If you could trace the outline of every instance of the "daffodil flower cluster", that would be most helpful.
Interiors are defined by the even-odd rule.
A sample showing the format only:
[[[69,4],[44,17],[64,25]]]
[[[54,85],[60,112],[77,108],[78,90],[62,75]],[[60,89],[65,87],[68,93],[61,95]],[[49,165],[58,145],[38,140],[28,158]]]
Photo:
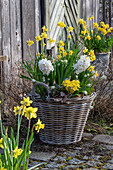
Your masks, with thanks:
[[[105,22],[100,22],[100,24],[97,23],[93,21],[94,19],[93,15],[92,17],[87,18],[87,23],[89,24],[89,28],[86,24],[86,21],[82,20],[84,19],[80,19],[79,21],[82,26],[82,28],[80,32],[80,37],[82,41],[83,41],[85,46],[88,50],[88,53],[90,50],[94,50],[94,53],[109,52],[113,42],[113,39],[111,35],[111,31],[113,31],[113,28],[108,26],[110,25],[108,24],[103,23]],[[92,27],[93,24],[93,29]]]

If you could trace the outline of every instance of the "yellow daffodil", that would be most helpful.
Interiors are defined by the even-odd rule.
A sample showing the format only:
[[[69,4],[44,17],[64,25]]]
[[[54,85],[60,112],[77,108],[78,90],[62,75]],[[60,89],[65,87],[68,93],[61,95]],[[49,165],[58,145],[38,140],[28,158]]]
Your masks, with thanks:
[[[94,50],[90,50],[90,53],[89,51],[88,55],[93,56],[94,54]]]
[[[44,33],[41,33],[41,37],[43,38],[47,38],[47,36],[46,32],[42,32]]]
[[[46,58],[46,55],[43,51],[42,56],[43,59]]]
[[[95,67],[93,66],[91,66],[88,68],[89,72],[92,72],[93,71]]]
[[[92,17],[91,15],[91,19],[94,19],[93,15]]]
[[[93,34],[93,30],[91,30],[91,34]]]
[[[1,105],[1,100],[0,103]]]
[[[111,29],[108,29],[108,33],[111,33]]]
[[[71,38],[71,35],[70,34],[66,37]]]
[[[59,46],[64,46],[65,44],[64,45],[63,41],[60,40]]]
[[[23,150],[20,148],[18,149],[17,145],[14,151],[13,149],[13,158],[14,156],[17,160],[17,156],[20,156],[22,154]]]
[[[64,58],[66,55],[67,57],[67,52],[65,50],[63,53]]]
[[[103,28],[104,24],[105,26],[104,22],[100,22],[100,24]]]
[[[20,106],[18,106],[14,107],[13,113],[14,111],[15,115],[15,116],[19,114],[21,115],[22,114],[23,116],[26,110],[26,106],[22,105]]]
[[[79,20],[80,24],[83,24],[84,20],[82,19]]]
[[[43,42],[42,45],[44,48],[46,44]]]
[[[24,98],[26,97],[23,97],[23,101],[20,102],[21,104],[26,106],[30,106],[30,104],[34,101],[30,100],[30,97]]]
[[[101,40],[101,38],[98,34],[96,38],[98,39],[96,40]]]
[[[96,60],[96,59],[95,55],[94,55],[90,56],[91,63],[92,62],[95,60]]]
[[[57,55],[57,57],[59,60],[62,56],[61,55]]]
[[[91,40],[91,38],[88,34],[87,38],[86,36],[85,39],[86,41],[86,39]]]
[[[74,28],[70,26],[71,27],[69,27],[66,29],[70,32],[72,32]]]
[[[63,28],[67,26],[65,25],[64,22],[59,21],[57,25],[58,26],[62,27]]]
[[[110,30],[113,31],[113,28],[111,27],[110,26]]]
[[[102,28],[100,27],[98,27],[98,31],[102,31]]]
[[[83,25],[83,29],[86,30],[87,26],[88,25]]]
[[[94,28],[98,28],[99,25],[95,22],[94,24]]]
[[[89,52],[88,51],[88,49],[86,48],[82,51],[85,53]]]
[[[0,170],[8,170],[3,167],[1,167]]]
[[[3,148],[3,138],[1,138],[0,141],[0,148],[4,149]]]
[[[88,21],[92,20],[91,19],[91,17],[88,17]]]
[[[28,41],[27,39],[27,44],[29,47],[33,44],[35,43],[33,41],[29,39]]]
[[[80,35],[80,39],[81,38],[84,36]]]
[[[96,73],[94,74],[97,78],[99,76],[96,70]]]
[[[36,113],[38,110],[38,108],[28,107],[27,109],[26,107],[25,118],[26,116],[28,120],[32,118],[36,118],[37,117],[37,113]]]
[[[47,32],[48,30],[44,25],[42,28],[43,32]]]
[[[109,24],[107,24],[105,26],[107,30],[109,28]]]
[[[35,125],[35,129],[37,132],[38,134],[39,132],[40,129],[44,129],[45,124],[42,124],[42,120],[41,122],[39,118],[38,121]]]
[[[40,41],[42,38],[38,35],[34,38],[36,38],[36,41]]]
[[[40,57],[40,53],[39,52],[35,55],[39,57]]]
[[[49,43],[54,43],[56,41],[50,38],[49,41]]]
[[[86,21],[83,21],[83,25],[86,25]]]
[[[69,54],[72,55],[73,53],[72,49],[71,51],[70,49]]]

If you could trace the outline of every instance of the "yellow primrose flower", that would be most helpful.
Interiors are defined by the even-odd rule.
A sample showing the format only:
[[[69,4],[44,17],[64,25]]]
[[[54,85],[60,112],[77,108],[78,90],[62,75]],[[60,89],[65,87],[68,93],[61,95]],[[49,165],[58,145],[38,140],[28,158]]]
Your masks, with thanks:
[[[94,24],[94,28],[98,28],[99,25],[95,22]]]
[[[66,55],[67,57],[67,52],[65,50],[63,53],[64,58]]]
[[[85,53],[89,52],[88,51],[88,49],[86,48],[82,51]]]
[[[40,41],[42,38],[38,35],[34,38],[36,38],[36,41]]]
[[[91,17],[88,17],[88,21],[92,20],[91,19]]]
[[[64,45],[63,41],[60,40],[59,46],[64,46],[65,44]]]
[[[101,38],[98,34],[96,38],[98,39],[96,40],[101,40]]]
[[[43,32],[47,32],[48,30],[44,25],[42,28]]]
[[[42,32],[44,33],[41,33],[41,37],[43,38],[47,38],[47,36],[46,32]]]
[[[61,55],[57,55],[57,57],[59,60],[62,56]]]
[[[43,42],[42,45],[44,48],[46,44]]]
[[[40,53],[39,52],[35,55],[39,57],[40,57]]]
[[[66,29],[70,32],[72,32],[74,28],[70,26],[71,27],[69,27]]]
[[[8,170],[3,167],[1,167],[0,170]]]
[[[73,53],[72,49],[71,51],[70,49],[69,54],[72,55]]]
[[[26,97],[23,97],[23,101],[20,102],[21,104],[26,106],[30,106],[30,104],[34,101],[30,100],[30,97],[24,98]]]
[[[92,17],[91,15],[91,19],[94,19],[93,15]]]
[[[0,141],[0,148],[4,149],[3,148],[3,138],[1,138]]]
[[[22,154],[23,150],[21,149],[22,148],[18,149],[17,145],[14,151],[13,149],[13,154],[14,152],[13,157],[15,157],[17,160],[17,156],[20,156]]]
[[[66,37],[71,38],[71,35],[70,34]]]
[[[80,24],[83,24],[84,20],[82,19],[79,20]]]
[[[56,41],[50,38],[49,41],[49,43],[54,43]]]
[[[30,107],[26,108],[25,118],[26,116],[28,120],[32,118],[36,118],[37,116],[36,112],[38,111],[38,108],[37,108]]]
[[[35,43],[33,41],[29,39],[28,41],[27,39],[27,44],[29,47],[33,44]]]
[[[89,72],[92,72],[93,71],[95,67],[93,66],[91,66],[88,68]]]
[[[35,126],[35,131],[36,129],[38,134],[39,132],[40,129],[44,129],[45,124],[42,124],[42,120],[41,122],[39,118],[38,121]]]

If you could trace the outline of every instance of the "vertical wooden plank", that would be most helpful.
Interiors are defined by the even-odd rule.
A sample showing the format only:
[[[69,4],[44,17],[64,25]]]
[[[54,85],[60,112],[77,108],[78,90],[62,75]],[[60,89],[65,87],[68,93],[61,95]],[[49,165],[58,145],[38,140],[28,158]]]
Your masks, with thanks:
[[[28,53],[28,49],[26,43],[28,39],[34,40],[35,42],[35,1],[31,0],[25,0],[23,1],[22,2],[22,28],[23,36],[22,34],[23,40],[23,57],[26,61],[26,59],[30,60],[30,57]],[[30,50],[33,57],[35,53],[35,45],[31,45],[33,46],[30,48]]]
[[[111,28],[111,12],[112,6],[112,2],[113,1],[109,0],[109,24]]]
[[[105,17],[105,0],[103,0],[103,21],[106,22]]]

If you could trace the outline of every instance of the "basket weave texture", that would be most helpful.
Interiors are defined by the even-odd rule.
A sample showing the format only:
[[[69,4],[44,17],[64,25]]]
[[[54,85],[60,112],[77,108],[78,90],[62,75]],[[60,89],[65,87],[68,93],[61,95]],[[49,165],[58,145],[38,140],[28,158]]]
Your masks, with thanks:
[[[33,106],[34,107],[38,107],[38,116],[42,121],[45,125],[45,127],[44,129],[40,131],[39,136],[40,140],[44,142],[44,143],[55,144],[59,144],[57,145],[64,144],[69,144],[74,143],[80,141],[83,133],[84,127],[86,123],[91,105],[96,95],[96,93],[94,93],[90,96],[86,96],[82,98],[76,98],[72,99],[72,103],[68,104],[64,103],[59,103],[43,102],[36,97],[36,96],[32,94]]]

